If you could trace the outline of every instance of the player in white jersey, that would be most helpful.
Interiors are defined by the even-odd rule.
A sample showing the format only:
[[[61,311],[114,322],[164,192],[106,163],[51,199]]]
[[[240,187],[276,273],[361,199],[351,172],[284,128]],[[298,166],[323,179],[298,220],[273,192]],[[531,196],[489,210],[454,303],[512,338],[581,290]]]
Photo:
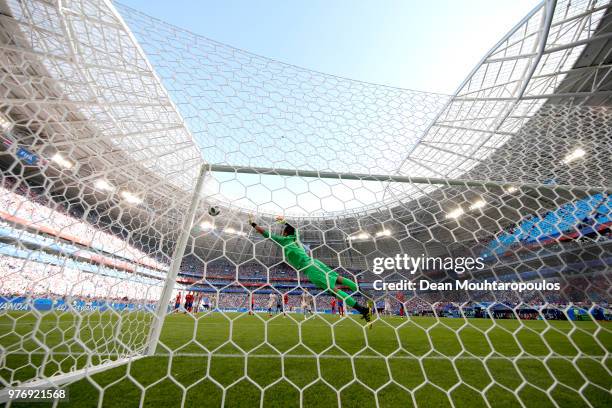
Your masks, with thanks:
[[[392,307],[390,298],[387,295],[384,300],[384,311],[385,315],[392,315]]]
[[[269,295],[268,308],[268,315],[271,316],[272,316],[272,310],[276,303],[277,297],[275,293],[273,292],[272,291]]]
[[[310,295],[306,292],[304,291],[301,296],[301,308],[304,315],[305,317],[307,313],[307,312],[311,314],[312,314],[312,310],[310,304],[311,298],[310,300]]]

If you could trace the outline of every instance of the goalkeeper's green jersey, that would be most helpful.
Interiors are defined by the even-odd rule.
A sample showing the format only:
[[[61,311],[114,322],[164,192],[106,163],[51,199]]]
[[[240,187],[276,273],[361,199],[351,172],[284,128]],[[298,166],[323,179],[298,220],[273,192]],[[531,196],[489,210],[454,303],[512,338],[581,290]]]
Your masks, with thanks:
[[[297,241],[297,235],[285,236],[281,236],[273,234],[266,230],[263,234],[264,237],[269,238],[273,240],[282,246],[286,262],[296,269],[302,271],[313,263],[311,257],[307,254],[305,250]]]
[[[264,237],[272,239],[280,245],[283,249],[285,261],[291,266],[297,270],[305,274],[311,282],[321,289],[325,290],[334,288],[338,274],[327,265],[317,259],[311,258],[306,251],[297,240],[297,235],[285,236],[275,235],[266,230],[263,234]]]

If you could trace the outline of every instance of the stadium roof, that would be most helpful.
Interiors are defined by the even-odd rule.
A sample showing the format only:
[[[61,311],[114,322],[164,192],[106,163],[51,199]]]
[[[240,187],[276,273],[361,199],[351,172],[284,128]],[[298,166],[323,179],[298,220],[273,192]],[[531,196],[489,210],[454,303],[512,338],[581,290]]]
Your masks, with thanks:
[[[3,71],[1,112],[13,122],[12,139],[47,158],[59,151],[77,165],[68,170],[54,165],[44,169],[55,190],[94,206],[112,199],[93,186],[101,174],[114,185],[142,197],[144,204],[126,211],[137,226],[162,215],[165,223],[179,217],[186,192],[192,188],[200,163],[348,172],[395,174],[453,179],[464,178],[525,182],[541,182],[524,162],[548,167],[574,146],[564,135],[549,131],[559,116],[574,114],[592,118],[584,140],[598,140],[588,154],[601,154],[608,145],[597,125],[608,118],[607,111],[583,106],[610,106],[610,15],[608,3],[546,1],[536,7],[488,52],[451,97],[360,82],[311,71],[248,53],[174,27],[107,0],[60,3],[39,0],[1,1]],[[285,211],[308,216],[326,216],[405,202],[419,198],[439,187],[408,184],[368,184],[354,201],[344,192],[348,182],[297,187],[298,181],[280,178],[218,176],[208,184],[207,198],[232,206],[276,213]],[[332,200],[313,199],[320,205],[308,208],[283,202],[311,190],[332,189]],[[573,169],[581,184],[609,187],[609,173]],[[533,148],[532,134],[539,135],[539,152],[551,148],[556,154],[542,155],[524,149],[525,143]],[[514,164],[501,166],[500,156]]]

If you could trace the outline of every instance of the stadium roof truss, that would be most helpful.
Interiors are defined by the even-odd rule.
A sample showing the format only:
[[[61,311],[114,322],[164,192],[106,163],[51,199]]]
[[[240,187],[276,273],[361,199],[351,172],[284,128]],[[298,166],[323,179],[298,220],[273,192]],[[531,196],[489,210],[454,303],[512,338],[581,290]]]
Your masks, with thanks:
[[[552,126],[549,112],[540,110],[544,104],[585,105],[606,105],[610,95],[609,29],[601,22],[608,8],[607,2],[583,1],[543,1],[486,54],[453,96],[406,90],[345,79],[296,67],[242,51],[174,27],[110,1],[8,1],[2,5],[4,79],[0,110],[15,123],[13,136],[44,157],[59,149],[79,165],[70,173],[63,171],[60,184],[89,184],[99,174],[106,174],[118,185],[129,185],[146,196],[143,202],[167,208],[157,197],[172,197],[192,188],[200,163],[239,168],[256,167],[341,173],[362,173],[445,179],[469,178],[505,182],[540,182],[545,180],[528,180],[529,174],[517,168],[512,179],[500,179],[490,170],[492,154],[507,149],[516,155],[521,147],[509,140],[528,134],[530,121],[539,113],[542,126]],[[324,208],[299,215],[323,216],[399,202],[417,198],[438,186],[394,183],[379,189],[371,201],[341,210]],[[605,53],[585,66],[575,67],[586,47],[598,47]],[[238,207],[266,209],[244,199],[234,203]],[[609,180],[596,180],[599,186],[609,186]],[[557,137],[551,137],[548,145],[560,144]],[[209,199],[228,200],[223,194]]]

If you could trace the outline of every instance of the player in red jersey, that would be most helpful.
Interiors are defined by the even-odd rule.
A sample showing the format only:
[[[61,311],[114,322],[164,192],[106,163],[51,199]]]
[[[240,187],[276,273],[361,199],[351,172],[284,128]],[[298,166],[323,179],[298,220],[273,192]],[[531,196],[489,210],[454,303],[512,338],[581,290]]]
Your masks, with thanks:
[[[175,300],[174,312],[178,312],[179,308],[180,308],[181,302],[182,297],[180,292],[178,292],[178,293]]]
[[[405,299],[403,292],[398,292],[397,296],[397,300],[400,302],[400,306],[399,313],[401,318],[403,318],[406,316],[404,303]]]
[[[194,298],[194,295],[190,292],[188,292],[188,293],[185,297],[185,313],[193,311],[192,310]]]
[[[289,308],[289,297],[287,293],[286,293],[284,294],[283,295],[283,306],[284,306],[283,310],[283,314],[286,318],[286,313]]]

